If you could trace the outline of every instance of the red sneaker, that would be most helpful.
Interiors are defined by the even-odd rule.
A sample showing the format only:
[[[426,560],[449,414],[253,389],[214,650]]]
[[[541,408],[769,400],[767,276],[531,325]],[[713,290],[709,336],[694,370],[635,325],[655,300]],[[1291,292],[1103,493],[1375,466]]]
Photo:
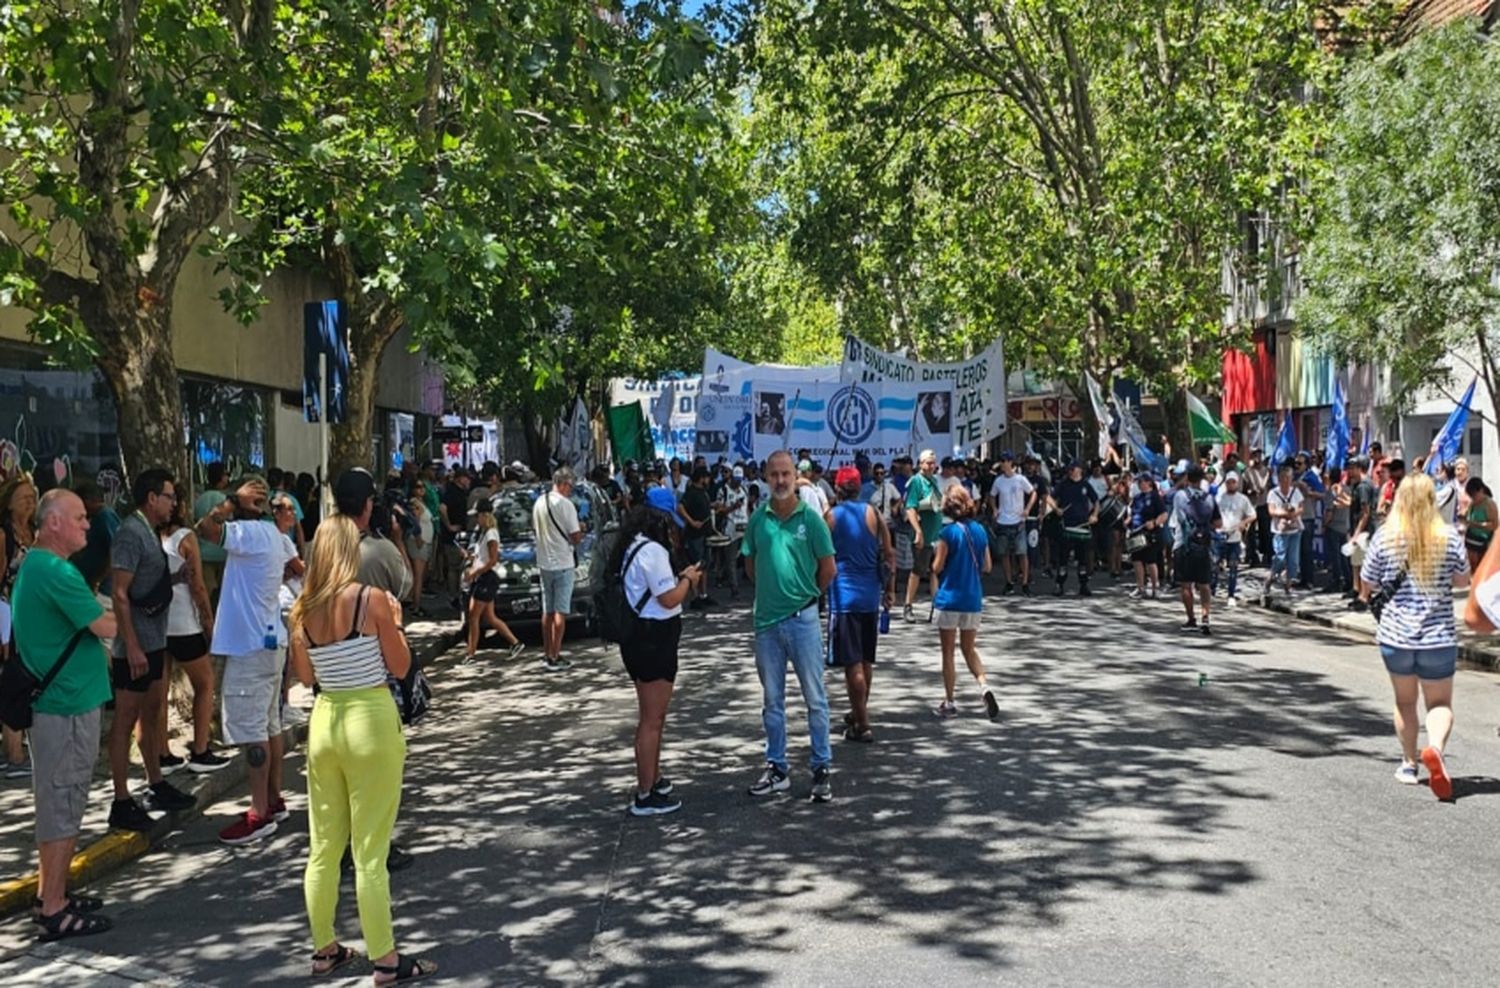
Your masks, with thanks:
[[[1428,770],[1430,787],[1433,793],[1439,800],[1446,801],[1452,798],[1452,781],[1447,771],[1441,751],[1434,747],[1428,746],[1421,751],[1421,760]]]
[[[289,819],[290,813],[284,798],[277,796],[269,806],[271,818],[277,822],[284,822]]]
[[[277,831],[277,821],[273,818],[261,818],[254,815],[253,811],[245,811],[234,824],[220,831],[219,838],[222,843],[233,846],[249,844],[269,837]]]

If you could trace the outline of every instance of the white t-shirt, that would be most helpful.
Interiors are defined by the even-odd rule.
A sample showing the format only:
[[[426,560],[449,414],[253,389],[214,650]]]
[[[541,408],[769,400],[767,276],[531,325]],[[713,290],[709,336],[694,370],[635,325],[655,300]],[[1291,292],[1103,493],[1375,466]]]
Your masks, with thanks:
[[[797,486],[799,498],[820,516],[826,514],[829,506],[824,494],[816,484],[810,483]]]
[[[539,569],[552,571],[569,570],[574,568],[573,544],[565,536],[578,532],[580,528],[576,507],[570,499],[549,490],[536,500],[533,509],[533,524],[536,534],[536,556]]]
[[[1242,539],[1242,526],[1247,519],[1255,516],[1255,507],[1247,496],[1239,492],[1230,493],[1224,491],[1218,495],[1218,505],[1222,522],[1222,529],[1227,543],[1240,543]]]
[[[230,521],[225,524],[223,547],[227,557],[223,575],[211,649],[214,654],[231,657],[244,655],[263,649],[268,628],[273,629],[280,646],[286,645],[286,631],[280,615],[280,593],[286,564],[297,556],[295,545],[269,521]]]
[[[1278,511],[1299,507],[1305,502],[1301,491],[1294,486],[1288,495],[1283,495],[1279,485],[1268,492],[1267,505]],[[1273,516],[1271,520],[1273,533],[1288,534],[1303,531],[1303,521],[1300,516],[1294,519]]]
[[[1090,475],[1086,479],[1086,481],[1094,492],[1097,499],[1102,500],[1108,492],[1109,481],[1107,477]]]
[[[731,538],[741,536],[748,521],[747,503],[748,491],[743,481],[738,489],[726,484],[719,493],[718,503],[729,509],[724,518],[723,533]]]
[[[1033,491],[1033,485],[1024,477],[1016,472],[1008,476],[1002,475],[996,478],[990,492],[997,506],[997,523],[1001,525],[1016,525],[1023,524],[1026,500]]]
[[[657,597],[674,589],[678,584],[678,577],[673,573],[669,555],[666,549],[658,543],[645,539],[643,535],[638,535],[626,553],[627,557],[639,541],[646,543],[636,554],[625,571],[623,584],[627,603],[633,608],[642,595],[649,590],[651,596],[639,613],[644,619],[664,620],[681,614],[682,607],[665,608],[658,602]]]
[[[486,529],[474,543],[465,569],[463,581],[466,586],[472,582],[476,570],[489,561],[489,545],[494,544],[498,546],[500,540],[497,528],[492,527]]]
[[[168,568],[174,579],[173,588],[173,598],[168,613],[167,636],[172,637],[199,634],[203,631],[188,582],[176,580],[186,563],[180,551],[181,544],[193,531],[188,528],[182,528],[160,539],[168,561]]]

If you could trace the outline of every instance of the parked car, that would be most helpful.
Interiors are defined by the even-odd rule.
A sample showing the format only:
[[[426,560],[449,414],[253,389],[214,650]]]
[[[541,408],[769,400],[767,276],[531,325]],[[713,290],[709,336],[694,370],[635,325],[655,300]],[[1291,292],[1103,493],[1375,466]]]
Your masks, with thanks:
[[[501,584],[496,600],[496,614],[509,623],[540,620],[541,612],[540,576],[536,562],[536,534],[532,524],[534,502],[552,487],[550,483],[533,483],[501,489],[490,498],[500,537],[500,561],[496,569]],[[585,535],[576,548],[577,566],[570,618],[584,621],[591,633],[594,625],[594,602],[601,589],[606,564],[618,540],[621,524],[620,514],[601,489],[588,481],[575,482],[571,496]]]

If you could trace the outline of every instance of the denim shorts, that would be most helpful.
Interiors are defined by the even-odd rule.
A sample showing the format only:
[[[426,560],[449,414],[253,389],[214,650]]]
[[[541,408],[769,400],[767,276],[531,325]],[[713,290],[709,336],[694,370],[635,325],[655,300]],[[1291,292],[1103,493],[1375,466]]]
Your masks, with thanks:
[[[1457,647],[1452,645],[1433,648],[1404,648],[1381,644],[1379,649],[1387,671],[1394,676],[1417,676],[1423,680],[1439,680],[1451,678],[1455,675],[1457,656]]]
[[[572,610],[572,600],[575,578],[575,569],[557,570],[543,570],[539,571],[543,614],[569,615]]]

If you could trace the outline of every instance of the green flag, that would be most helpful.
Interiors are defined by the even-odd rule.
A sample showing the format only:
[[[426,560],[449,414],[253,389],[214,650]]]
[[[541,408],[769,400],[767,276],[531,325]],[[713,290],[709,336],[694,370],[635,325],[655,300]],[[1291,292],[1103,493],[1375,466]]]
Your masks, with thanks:
[[[1190,392],[1185,392],[1193,441],[1195,445],[1228,443],[1232,444],[1237,442],[1236,436],[1221,423],[1207,408],[1204,403]]]
[[[622,463],[627,460],[647,461],[654,457],[655,450],[649,426],[638,401],[626,404],[609,407],[607,415],[608,429],[615,462]]]

